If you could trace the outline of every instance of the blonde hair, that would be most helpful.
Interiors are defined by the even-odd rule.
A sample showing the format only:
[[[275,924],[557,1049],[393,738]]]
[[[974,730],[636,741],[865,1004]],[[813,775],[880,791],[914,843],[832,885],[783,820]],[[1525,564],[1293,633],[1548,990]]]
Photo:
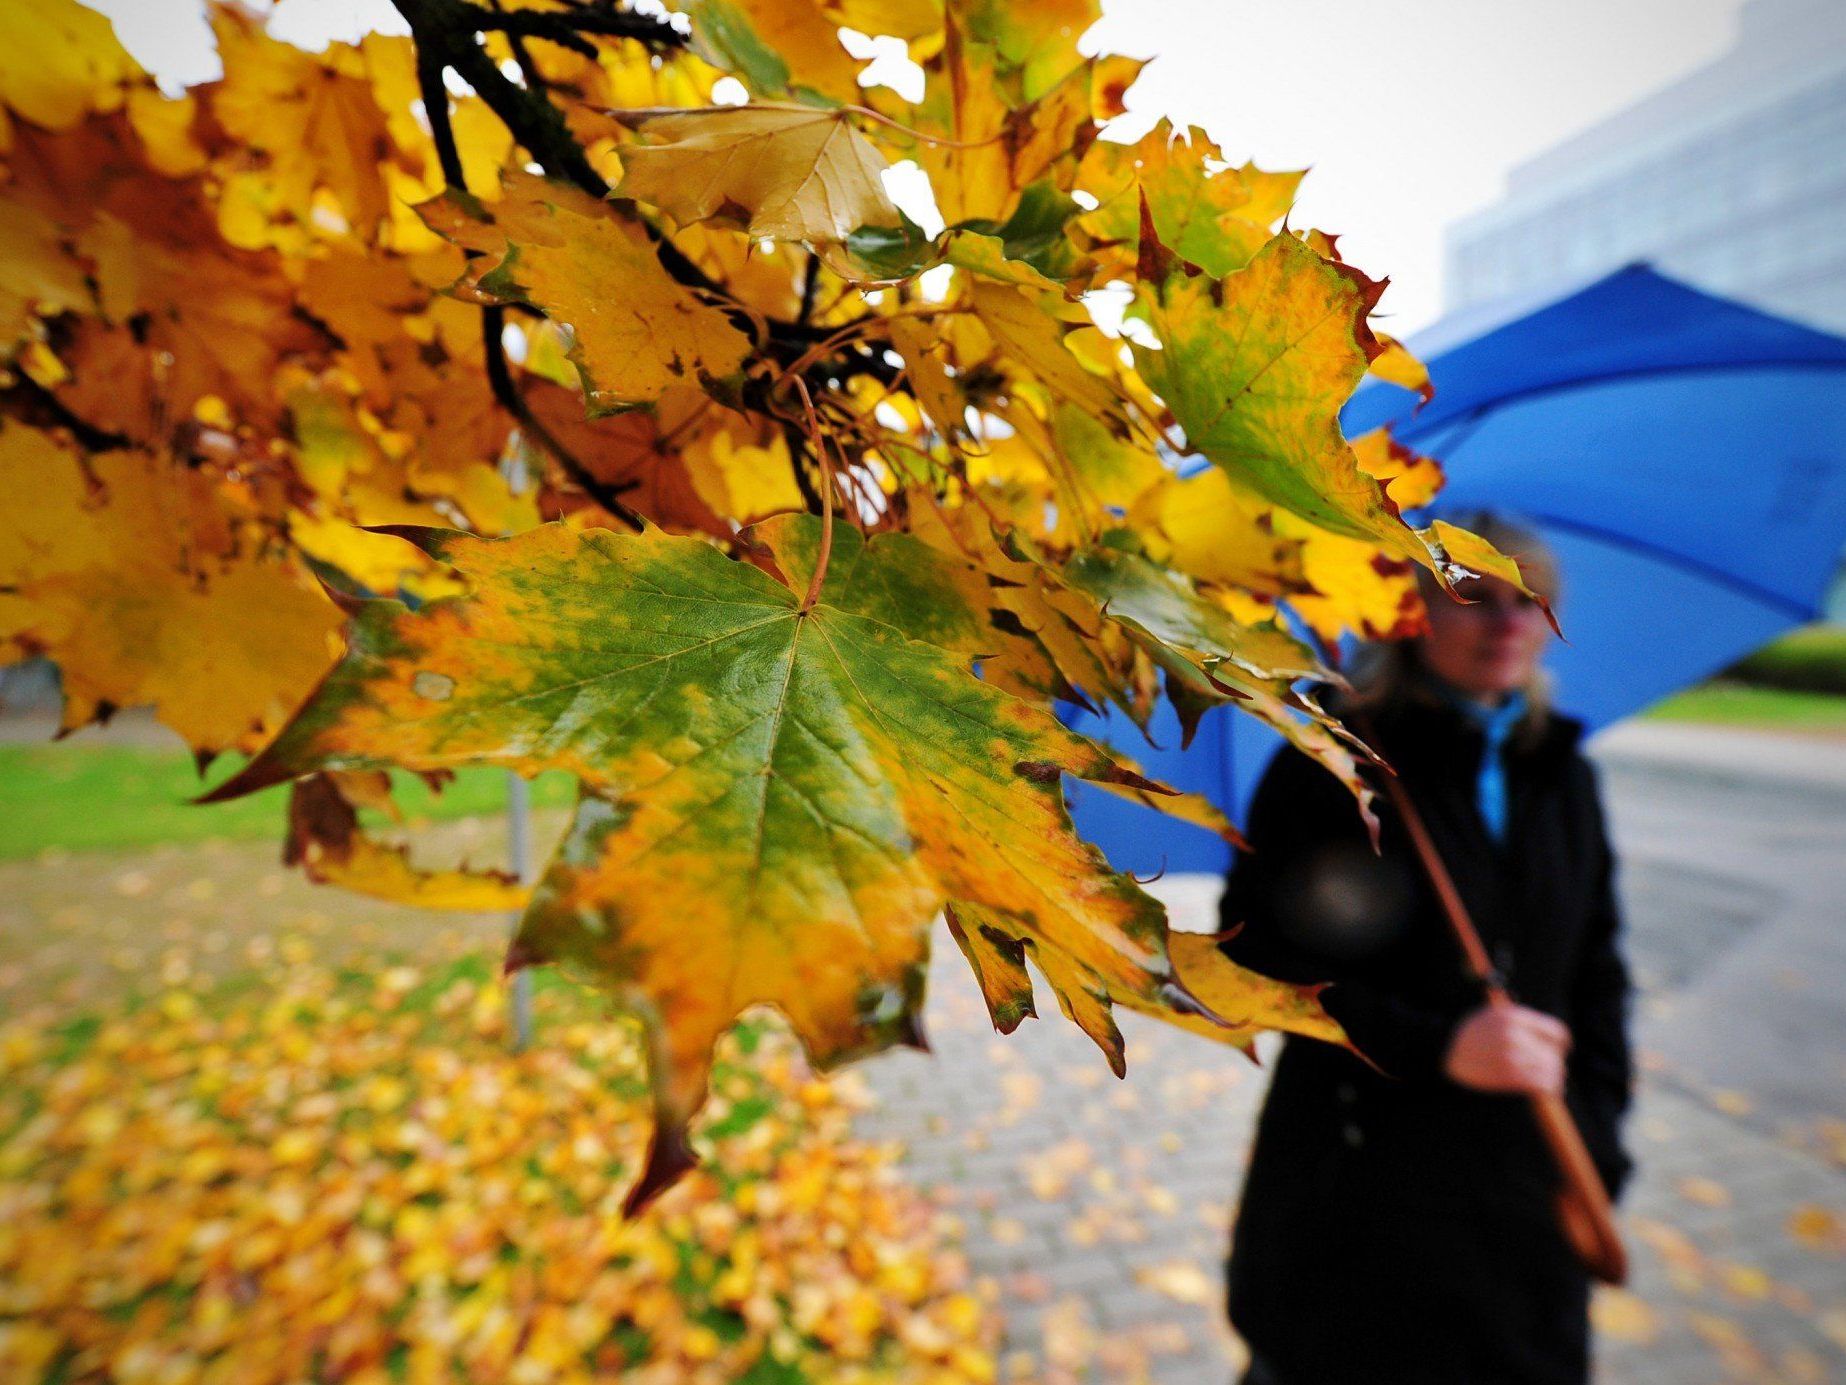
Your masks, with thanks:
[[[1350,706],[1361,711],[1381,711],[1409,704],[1440,705],[1441,697],[1423,659],[1419,635],[1400,639],[1374,642],[1361,647],[1352,664]],[[1555,607],[1562,589],[1556,556],[1537,531],[1499,514],[1485,510],[1455,516],[1452,522],[1475,533],[1515,560],[1527,585]],[[1530,744],[1542,730],[1551,708],[1549,675],[1539,666],[1523,692],[1527,708],[1511,736],[1516,744]],[[1426,570],[1418,568],[1418,589],[1425,602],[1452,599]]]

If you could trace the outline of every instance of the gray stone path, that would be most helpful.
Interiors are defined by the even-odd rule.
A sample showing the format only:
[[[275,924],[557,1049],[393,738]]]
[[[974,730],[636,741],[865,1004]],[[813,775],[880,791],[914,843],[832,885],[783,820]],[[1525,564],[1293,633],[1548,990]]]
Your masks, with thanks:
[[[1846,1381],[1846,778],[1846,745],[1647,725],[1612,732],[1597,745],[1624,867],[1631,956],[1643,993],[1637,1025],[1644,1075],[1631,1135],[1641,1170],[1622,1214],[1636,1268],[1632,1290],[1598,1301],[1600,1380],[1620,1385]],[[945,945],[934,969],[929,1017],[935,1055],[892,1054],[862,1067],[877,1104],[861,1118],[860,1132],[905,1143],[907,1171],[964,1219],[969,1257],[991,1284],[1008,1322],[1003,1364],[1010,1381],[1225,1382],[1243,1354],[1221,1319],[1222,1261],[1230,1208],[1264,1079],[1237,1054],[1132,1015],[1122,1017],[1131,1071],[1118,1084],[1088,1041],[1054,1012],[1006,1038],[993,1034],[961,957]],[[1158,884],[1180,927],[1211,927],[1217,881],[1184,877]]]

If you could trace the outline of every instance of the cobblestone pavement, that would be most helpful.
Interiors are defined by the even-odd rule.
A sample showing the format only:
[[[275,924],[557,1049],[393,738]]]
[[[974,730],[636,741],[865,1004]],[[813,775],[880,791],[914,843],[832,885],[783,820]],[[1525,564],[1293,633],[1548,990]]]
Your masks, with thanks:
[[[1631,1291],[1598,1299],[1599,1380],[1617,1385],[1846,1381],[1846,1005],[1846,746],[1647,726],[1610,733],[1597,747],[1624,866],[1630,952],[1643,997],[1637,1021],[1644,1075],[1630,1138],[1641,1167],[1622,1214],[1636,1268]],[[1007,1319],[1006,1376],[1013,1381],[1225,1382],[1240,1364],[1243,1350],[1222,1322],[1222,1261],[1229,1216],[1264,1079],[1235,1053],[1127,1014],[1129,1077],[1118,1084],[1088,1040],[1053,1013],[1005,1039],[992,1033],[969,973],[952,947],[943,947],[934,973],[929,1019],[934,1055],[890,1054],[863,1067],[876,1103],[861,1119],[860,1133],[904,1142],[908,1171],[962,1217],[975,1270],[991,1280]],[[1180,927],[1209,928],[1218,882],[1194,876],[1160,883]]]

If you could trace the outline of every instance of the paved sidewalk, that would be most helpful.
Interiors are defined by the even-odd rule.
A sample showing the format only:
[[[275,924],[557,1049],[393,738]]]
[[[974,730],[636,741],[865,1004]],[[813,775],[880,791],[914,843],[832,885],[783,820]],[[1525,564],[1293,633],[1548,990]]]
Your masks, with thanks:
[[[1624,869],[1631,955],[1644,996],[1637,1020],[1644,1074],[1631,1137],[1641,1168],[1623,1215],[1637,1269],[1631,1291],[1598,1302],[1600,1379],[1617,1385],[1846,1380],[1846,997],[1846,745],[1647,725],[1610,732],[1597,745]],[[993,1034],[961,957],[945,944],[934,968],[929,1016],[934,1055],[892,1054],[861,1067],[878,1102],[859,1130],[906,1143],[908,1171],[964,1217],[976,1270],[992,1279],[1008,1320],[1006,1370],[1013,1381],[1226,1382],[1242,1358],[1221,1317],[1223,1245],[1264,1078],[1239,1055],[1130,1014],[1122,1017],[1131,1071],[1120,1084],[1041,988],[1042,1017],[1007,1039]],[[1187,876],[1158,884],[1180,927],[1211,927],[1217,881]]]

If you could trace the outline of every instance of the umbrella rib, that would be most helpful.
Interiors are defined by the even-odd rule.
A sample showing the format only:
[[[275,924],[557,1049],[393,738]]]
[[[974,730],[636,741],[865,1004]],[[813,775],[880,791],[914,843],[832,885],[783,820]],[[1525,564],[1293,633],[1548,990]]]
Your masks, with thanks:
[[[1407,444],[1416,442],[1425,432],[1488,415],[1505,408],[1555,394],[1625,380],[1704,373],[1740,373],[1761,370],[1846,371],[1846,362],[1806,359],[1779,359],[1735,362],[1696,362],[1677,365],[1649,365],[1585,375],[1536,385],[1457,408],[1453,412],[1420,418],[1414,407],[1407,416],[1385,419],[1375,426],[1390,426],[1396,439]],[[1442,359],[1437,357],[1433,368],[1439,370]],[[1436,399],[1441,398],[1439,385]]]
[[[1767,588],[1699,559],[1613,529],[1540,511],[1520,507],[1517,511],[1520,517],[1538,524],[1572,532],[1591,539],[1638,552],[1738,593],[1803,622],[1819,619],[1822,613],[1815,603],[1805,603]]]

